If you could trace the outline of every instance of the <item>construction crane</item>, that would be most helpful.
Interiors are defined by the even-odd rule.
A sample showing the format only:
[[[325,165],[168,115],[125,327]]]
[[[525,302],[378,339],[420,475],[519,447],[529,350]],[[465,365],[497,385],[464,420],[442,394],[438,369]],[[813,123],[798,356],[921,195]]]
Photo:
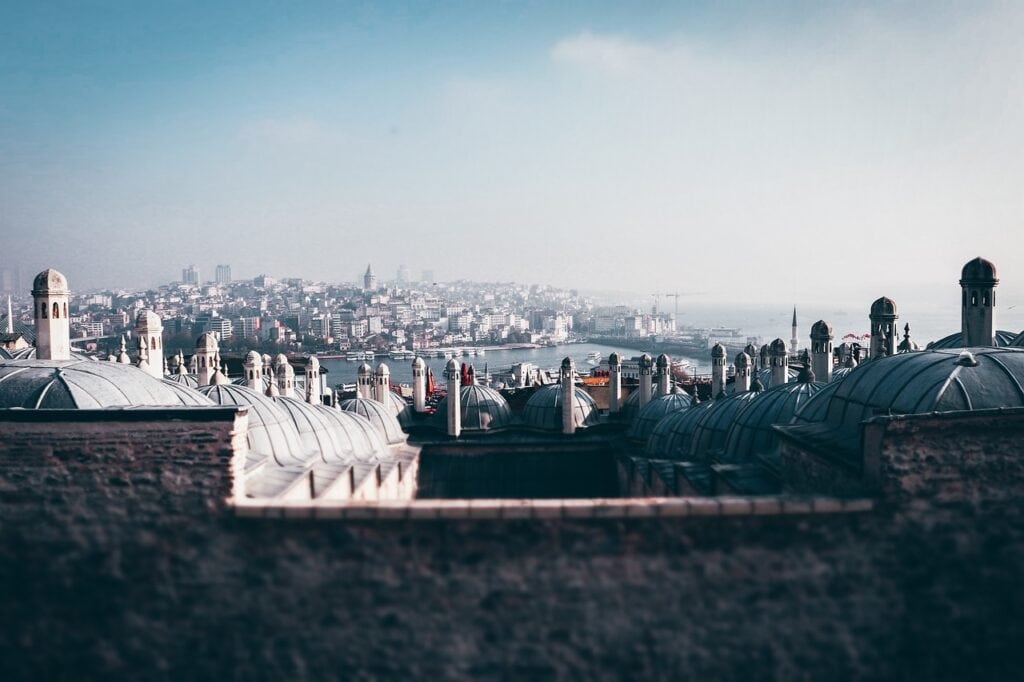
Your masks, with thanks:
[[[652,293],[651,295],[655,300],[655,302],[652,311],[652,315],[657,315],[661,294],[659,293]]]
[[[672,292],[674,293],[665,294],[666,297],[670,297],[675,299],[674,302],[675,303],[674,310],[674,319],[678,320],[678,300],[681,295],[677,292]]]

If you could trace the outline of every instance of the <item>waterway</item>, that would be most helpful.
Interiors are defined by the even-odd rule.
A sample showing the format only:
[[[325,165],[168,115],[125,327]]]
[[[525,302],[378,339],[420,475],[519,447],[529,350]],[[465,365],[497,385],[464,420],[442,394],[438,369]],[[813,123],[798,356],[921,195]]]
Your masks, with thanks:
[[[593,352],[600,353],[605,360],[613,350],[627,358],[640,355],[642,351],[619,348],[597,344],[581,343],[525,349],[506,349],[488,350],[484,356],[456,358],[458,362],[474,366],[478,375],[482,375],[486,366],[491,373],[508,370],[514,363],[527,362],[543,369],[557,369],[564,358],[568,356],[575,361],[578,373],[587,374],[593,365],[588,361],[588,355]],[[361,362],[342,359],[323,359],[320,364],[328,370],[328,381],[330,385],[355,383],[357,369]],[[392,384],[412,383],[412,360],[395,360],[388,358],[379,358],[370,364],[375,365],[382,361],[389,366]],[[443,372],[447,359],[431,357],[424,359],[433,372],[436,382],[443,382]],[[686,358],[702,372],[709,371],[710,359],[699,360]]]

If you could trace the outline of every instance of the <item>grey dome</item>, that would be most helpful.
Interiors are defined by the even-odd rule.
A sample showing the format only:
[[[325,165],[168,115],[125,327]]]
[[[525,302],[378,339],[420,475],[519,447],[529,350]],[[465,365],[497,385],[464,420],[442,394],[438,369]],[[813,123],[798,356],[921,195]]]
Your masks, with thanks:
[[[982,347],[969,349],[969,354],[977,364],[967,367],[961,360],[961,352],[954,350],[933,350],[882,357],[861,365],[838,383],[822,419],[814,424],[786,427],[787,431],[798,434],[800,429],[816,429],[831,447],[850,457],[858,457],[861,449],[860,435],[862,422],[875,416],[887,414],[912,414],[1024,406],[1024,350]]]
[[[414,418],[412,409],[408,402],[394,391],[388,390],[388,406],[392,411],[398,421],[400,426],[404,429],[412,424]]]
[[[639,386],[633,390],[623,403],[620,410],[620,417],[630,423],[636,416],[640,408],[639,404],[640,394]],[[658,382],[652,382],[652,387],[651,392],[652,394],[651,401],[657,397],[658,387]]]
[[[59,361],[30,359],[32,360],[9,360],[0,365],[0,408],[61,409],[98,409],[110,407],[151,406],[181,407],[183,403],[179,394],[166,384],[134,366],[108,362],[96,362],[76,359]]]
[[[810,336],[813,339],[818,339],[825,340],[833,338],[833,327],[823,320],[819,320],[812,325]]]
[[[250,451],[249,464],[256,463],[270,457],[280,465],[304,464],[313,458],[311,452],[303,452],[300,437],[290,417],[273,400],[245,387],[232,384],[219,384],[200,387],[198,391],[220,405],[231,405],[248,406],[249,422],[247,438]]]
[[[766,389],[771,387],[772,372],[772,368],[767,367],[758,371],[756,376],[760,381],[763,387]],[[800,371],[792,367],[787,367],[787,371],[788,383],[797,380]]]
[[[561,431],[562,427],[561,402],[561,384],[553,384],[539,389],[530,397],[525,406],[523,414],[523,421],[525,425],[531,428],[553,431]],[[580,388],[574,386],[573,399],[573,411],[576,428],[582,428],[598,424],[598,409],[590,395]]]
[[[385,405],[375,400],[362,398],[354,398],[343,401],[340,405],[341,409],[358,414],[369,420],[387,444],[397,444],[406,442],[406,437],[391,407]]]
[[[992,262],[978,256],[964,265],[962,269],[960,284],[997,284],[999,280],[997,277],[996,268]]]
[[[188,406],[207,405],[212,405],[213,403],[210,399],[195,389],[195,387],[190,387],[183,383],[179,382],[167,377],[160,380],[172,390],[178,397],[182,405]]]
[[[892,299],[883,296],[873,302],[870,308],[869,317],[893,317],[897,316],[897,308],[896,304]]]
[[[657,397],[653,399],[641,409],[633,419],[627,434],[627,438],[646,442],[656,425],[667,415],[691,407],[692,399],[690,395],[684,392],[679,392]]]
[[[833,369],[832,375],[831,382],[834,383],[840,380],[846,376],[851,372],[857,368],[855,367],[844,367],[846,366]]]
[[[956,332],[926,345],[928,350],[960,349],[964,347],[962,332]],[[996,347],[1017,347],[1024,346],[1024,341],[1018,337],[1024,337],[1024,334],[1019,335],[1014,332],[1003,330],[997,330],[995,334],[995,339]]]
[[[786,424],[791,421],[795,413],[817,393],[828,385],[816,382],[802,383],[798,382],[775,387],[760,393],[737,413],[728,432],[725,448],[719,461],[733,463],[742,463],[751,461],[758,455],[765,455],[773,453],[777,445],[777,435],[772,427],[776,424]]]
[[[17,360],[33,360],[37,359],[37,348],[34,346],[29,346],[9,352],[4,351],[10,359]],[[72,349],[70,352],[70,357],[72,360],[95,361],[94,358]]]
[[[707,462],[712,455],[717,454],[726,444],[728,432],[740,410],[762,393],[760,392],[748,391],[721,399],[715,400],[709,409],[705,410],[694,427],[689,456],[685,459]]]
[[[273,397],[273,401],[291,420],[299,436],[303,452],[314,453],[323,461],[336,461],[339,457],[341,444],[336,433],[335,425],[327,420],[323,413],[315,409],[315,406],[294,398],[282,397]]]
[[[40,293],[68,293],[68,283],[66,277],[61,273],[53,269],[46,269],[38,274],[34,279],[33,284],[33,295]]]
[[[693,433],[697,423],[703,415],[714,403],[705,401],[685,409],[670,413],[655,425],[647,442],[645,453],[650,458],[683,461],[688,459]]]
[[[327,421],[334,425],[336,438],[339,442],[338,461],[345,463],[353,461],[362,462],[373,462],[385,460],[390,458],[388,447],[384,442],[377,429],[364,417],[356,413],[332,408],[322,405],[317,405],[312,408],[321,413]]]
[[[196,376],[191,374],[186,374],[174,373],[166,377],[165,376],[165,381],[193,389],[198,388],[198,380]]]
[[[461,429],[468,431],[483,431],[501,429],[509,426],[515,421],[510,408],[504,397],[495,389],[479,385],[472,385],[460,387],[460,399]],[[435,423],[442,428],[446,428],[448,416],[448,401],[447,397],[440,401],[434,417]]]
[[[825,418],[831,398],[840,384],[833,377],[833,381],[823,387],[807,400],[802,402],[795,412],[790,422],[792,424],[820,422]],[[854,368],[844,368],[849,370]]]

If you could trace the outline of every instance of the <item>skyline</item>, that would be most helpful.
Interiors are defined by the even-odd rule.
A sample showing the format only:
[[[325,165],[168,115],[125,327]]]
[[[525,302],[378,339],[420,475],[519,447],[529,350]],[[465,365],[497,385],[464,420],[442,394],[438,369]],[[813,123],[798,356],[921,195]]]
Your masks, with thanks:
[[[762,8],[650,5],[644,13],[601,4],[396,7],[348,4],[282,9],[272,4],[210,8],[186,2],[167,7],[67,6],[0,8],[0,225],[5,243],[3,267],[58,267],[85,288],[153,286],[193,261],[207,273],[215,263],[231,263],[237,276],[268,275],[353,280],[369,260],[385,279],[402,263],[447,279],[535,281],[588,290],[706,291],[710,302],[854,301],[885,294],[905,302],[934,301],[936,286],[957,296],[950,274],[975,255],[989,256],[1001,268],[1003,305],[1023,303],[1022,215],[1024,64],[1024,10],[1009,3],[861,5],[785,3]]]

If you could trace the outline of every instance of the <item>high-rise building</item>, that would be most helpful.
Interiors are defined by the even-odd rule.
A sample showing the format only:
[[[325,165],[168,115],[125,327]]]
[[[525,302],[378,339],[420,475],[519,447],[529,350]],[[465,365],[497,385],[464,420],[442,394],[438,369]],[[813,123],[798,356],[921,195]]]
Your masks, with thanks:
[[[405,287],[409,284],[411,277],[410,269],[405,265],[403,264],[398,267],[396,280],[399,287]]]
[[[218,284],[225,284],[231,282],[231,269],[230,265],[224,264],[220,264],[216,266],[215,277],[215,282]]]
[[[182,270],[182,283],[185,284],[197,286],[201,284],[200,270],[193,264],[192,264]]]
[[[430,284],[434,282],[434,271],[426,269],[422,271],[421,281],[426,284]]]

